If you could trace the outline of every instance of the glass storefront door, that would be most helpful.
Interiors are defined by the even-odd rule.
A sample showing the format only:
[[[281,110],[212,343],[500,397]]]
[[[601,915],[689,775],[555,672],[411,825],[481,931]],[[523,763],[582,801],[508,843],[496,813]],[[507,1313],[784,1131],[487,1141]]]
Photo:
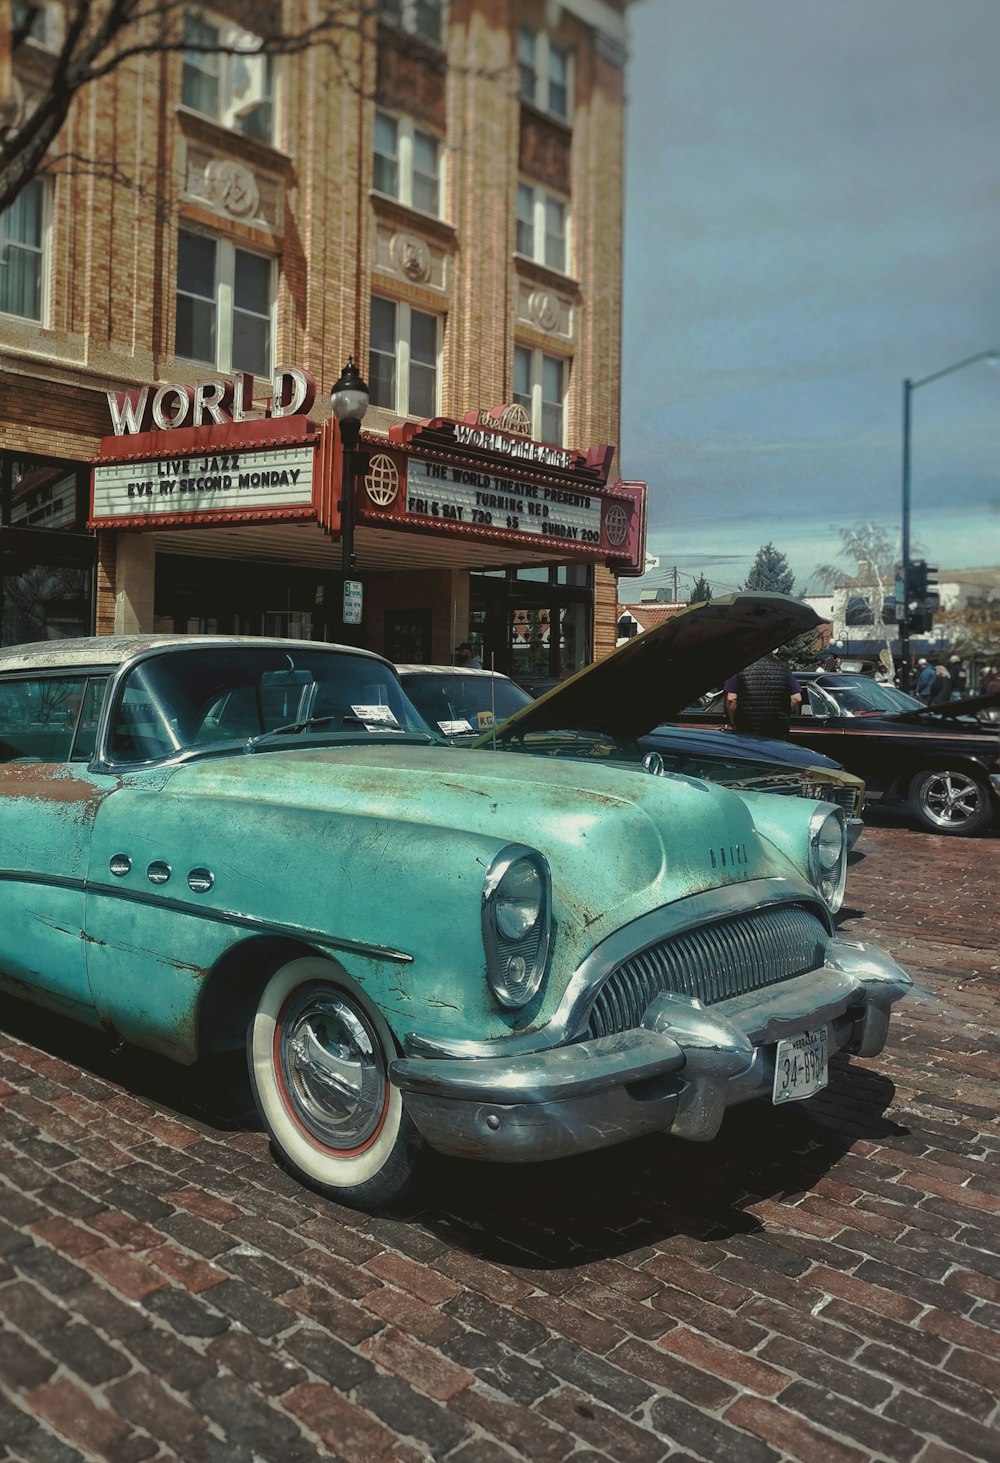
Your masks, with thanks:
[[[557,567],[470,576],[470,639],[481,652],[484,665],[521,681],[561,680],[587,664],[592,656],[592,627],[593,606],[592,573],[588,566]]]

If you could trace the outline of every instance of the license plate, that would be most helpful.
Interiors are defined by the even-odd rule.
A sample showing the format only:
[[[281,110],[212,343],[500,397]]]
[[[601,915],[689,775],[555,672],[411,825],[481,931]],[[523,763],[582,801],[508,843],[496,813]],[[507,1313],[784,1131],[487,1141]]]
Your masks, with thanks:
[[[774,1106],[793,1100],[808,1098],[826,1086],[828,1082],[827,1049],[827,1029],[825,1025],[776,1043],[775,1069],[772,1099]]]

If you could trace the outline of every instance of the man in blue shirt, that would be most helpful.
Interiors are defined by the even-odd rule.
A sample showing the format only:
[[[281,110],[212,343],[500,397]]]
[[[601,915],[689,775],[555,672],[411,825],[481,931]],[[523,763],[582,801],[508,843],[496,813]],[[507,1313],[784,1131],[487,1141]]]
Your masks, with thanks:
[[[936,673],[934,667],[930,665],[925,657],[920,657],[917,662],[917,670],[918,674],[914,691],[916,698],[927,704],[936,678]]]

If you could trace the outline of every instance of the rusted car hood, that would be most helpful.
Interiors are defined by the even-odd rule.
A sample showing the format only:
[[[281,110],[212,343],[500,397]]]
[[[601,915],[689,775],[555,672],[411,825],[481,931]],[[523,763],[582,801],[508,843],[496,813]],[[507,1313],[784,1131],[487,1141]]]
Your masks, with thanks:
[[[586,668],[504,721],[503,734],[575,728],[632,740],[677,715],[703,693],[721,685],[726,678],[774,648],[823,623],[812,608],[786,595],[745,593],[731,595],[683,610],[662,624],[634,638],[606,658]],[[491,741],[490,733],[480,739],[483,745]]]
[[[275,815],[293,832],[289,845],[305,840],[314,859],[328,846],[364,882],[365,849],[376,853],[383,878],[401,857],[400,878],[416,856],[437,867],[444,881],[467,867],[471,839],[488,859],[491,846],[528,841],[549,859],[562,918],[575,923],[574,908],[585,898],[588,943],[649,909],[730,882],[794,874],[783,854],[755,833],[752,815],[741,798],[726,789],[692,779],[637,776],[634,771],[473,749],[455,755],[440,748],[368,743],[206,759],[180,766],[154,796],[158,822],[209,818],[214,828],[239,827],[245,841],[244,809],[258,831]],[[741,847],[741,862],[722,862],[718,850]],[[392,923],[391,899],[381,916]]]

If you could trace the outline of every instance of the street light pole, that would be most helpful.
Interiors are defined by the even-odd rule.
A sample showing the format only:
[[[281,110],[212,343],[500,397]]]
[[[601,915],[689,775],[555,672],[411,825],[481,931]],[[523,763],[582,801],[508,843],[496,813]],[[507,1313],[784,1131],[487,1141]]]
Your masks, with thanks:
[[[353,456],[360,438],[361,424],[369,404],[369,394],[367,386],[354,364],[353,357],[349,356],[348,361],[331,390],[331,405],[337,420],[342,447],[342,478],[340,508],[342,544],[342,568],[346,579],[351,575],[355,566],[354,541],[354,506]]]
[[[927,376],[916,380],[906,378],[903,383],[902,497],[901,550],[902,564],[901,568],[903,591],[902,617],[899,621],[900,652],[901,656],[900,679],[901,690],[908,691],[910,680],[909,649],[910,609],[908,599],[910,580],[910,523],[912,394],[918,388],[984,360],[1000,360],[1000,349],[990,348],[959,361]]]

